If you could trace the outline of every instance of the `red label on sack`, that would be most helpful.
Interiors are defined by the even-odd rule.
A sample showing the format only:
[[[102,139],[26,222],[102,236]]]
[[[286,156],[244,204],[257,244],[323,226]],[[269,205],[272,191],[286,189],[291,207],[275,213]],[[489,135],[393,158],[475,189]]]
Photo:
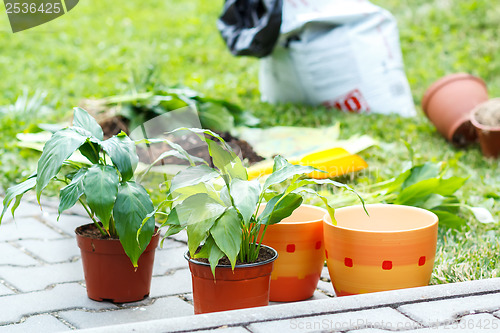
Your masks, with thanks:
[[[323,105],[328,108],[335,108],[340,110],[345,111],[356,113],[360,113],[362,111],[369,111],[370,109],[368,104],[361,93],[358,89],[354,89],[345,95],[338,98],[336,100],[323,102]]]

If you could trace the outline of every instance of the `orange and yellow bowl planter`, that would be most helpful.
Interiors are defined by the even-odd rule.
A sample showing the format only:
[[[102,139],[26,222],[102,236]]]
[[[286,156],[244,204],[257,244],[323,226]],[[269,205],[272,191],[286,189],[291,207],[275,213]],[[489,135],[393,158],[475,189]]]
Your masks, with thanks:
[[[423,209],[407,206],[383,204],[366,205],[369,217],[364,211],[362,206],[354,206],[337,209],[335,215],[337,225],[333,225],[329,216],[325,215],[324,230],[325,253],[331,280],[337,296],[342,296],[365,293],[422,286],[428,285],[433,269],[436,249],[438,226],[438,217],[433,213]]]
[[[318,283],[324,264],[323,220],[326,210],[316,207],[302,204],[292,215],[279,223],[268,227],[262,243],[275,249],[278,253],[278,258],[275,262],[271,276],[270,301],[286,302],[304,300],[312,296]]]

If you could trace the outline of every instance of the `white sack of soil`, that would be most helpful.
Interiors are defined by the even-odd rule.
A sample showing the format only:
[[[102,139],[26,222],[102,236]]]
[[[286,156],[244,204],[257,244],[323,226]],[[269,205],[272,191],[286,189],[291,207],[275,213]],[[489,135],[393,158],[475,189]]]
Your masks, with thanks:
[[[403,116],[412,116],[416,115],[410,88],[405,74],[396,21],[390,12],[364,0],[283,0],[283,20],[280,39],[275,49],[271,55],[261,60],[260,77],[260,90],[262,100],[272,103],[290,102],[325,106],[351,112],[397,113]]]

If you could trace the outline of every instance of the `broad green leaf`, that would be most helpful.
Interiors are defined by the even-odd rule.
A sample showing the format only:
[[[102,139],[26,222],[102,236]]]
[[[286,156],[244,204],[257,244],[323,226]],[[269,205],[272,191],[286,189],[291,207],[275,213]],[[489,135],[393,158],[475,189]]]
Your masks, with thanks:
[[[439,164],[428,162],[424,164],[416,166],[410,169],[410,175],[406,179],[402,185],[402,189],[404,189],[423,180],[434,178],[438,177],[440,169]]]
[[[285,159],[285,158],[280,155],[278,155],[274,158],[273,171],[274,172],[283,168],[291,164]]]
[[[409,205],[416,206],[414,205],[420,204],[431,194],[435,193],[439,186],[439,179],[435,178],[424,180],[417,183],[409,186],[400,192],[397,198],[394,203],[396,204]]]
[[[150,164],[144,173],[144,175],[148,173],[151,169],[153,167],[162,160],[167,157],[171,156],[175,157],[179,159],[185,160],[190,162],[195,162],[202,163],[206,164],[206,161],[198,157],[192,156],[188,159],[185,155],[176,150],[172,149],[164,152],[158,156],[158,157],[155,161]],[[193,163],[192,166],[196,165]]]
[[[88,139],[87,140],[79,149],[83,156],[85,156],[91,163],[95,164],[99,162],[99,153],[101,148],[100,148],[99,144],[92,142]]]
[[[189,167],[181,171],[173,177],[171,184],[170,191],[173,192],[179,189],[184,187],[196,185],[200,183],[207,182],[221,175],[217,171],[211,168],[206,165],[205,164]]]
[[[283,194],[274,197],[267,203],[265,208],[263,212],[258,216],[257,220],[259,224],[267,225],[271,225],[277,223],[281,221],[292,214],[294,210],[300,206],[303,200],[302,196],[295,193],[291,193],[283,197]]]
[[[227,256],[231,263],[233,270],[236,263],[236,258],[240,250],[242,238],[242,230],[241,221],[239,216],[235,209],[231,207],[230,209],[226,210],[224,214],[216,220],[213,226],[209,231],[220,250]]]
[[[246,181],[235,178],[231,182],[230,189],[231,187],[231,196],[233,199],[234,204],[241,215],[245,223],[248,223],[251,217],[255,212],[259,198],[261,190],[261,184],[256,180],[250,181]],[[222,198],[222,192],[221,195]]]
[[[221,133],[228,132],[234,128],[234,118],[228,110],[227,110],[220,105],[208,102],[206,103],[200,104],[198,108],[199,112],[200,121],[203,128],[210,128],[217,131]]]
[[[206,240],[198,253],[194,254],[194,255],[190,253],[192,258],[207,258],[210,264],[212,273],[215,279],[215,269],[218,264],[220,259],[225,255],[217,245],[212,236],[208,236]]]
[[[115,168],[111,166],[93,165],[87,172],[83,180],[83,184],[86,200],[89,206],[99,219],[103,225],[104,229],[108,230],[114,204],[117,197],[119,182],[119,176]]]
[[[11,187],[6,191],[5,197],[3,201],[3,208],[2,213],[0,217],[0,223],[13,200],[16,199],[16,201],[11,211],[13,217],[16,208],[18,207],[23,194],[35,187],[37,180],[36,173],[21,183]]]
[[[240,159],[232,150],[228,149],[224,149],[221,145],[210,139],[206,139],[209,149],[210,156],[212,157],[212,161],[215,167],[217,167],[223,175],[229,175],[231,179],[237,178],[243,180],[248,180],[246,169],[243,165]]]
[[[279,164],[277,168],[278,171],[273,172],[266,180],[263,186],[264,189],[267,189],[269,186],[280,183],[288,179],[293,176],[297,175],[306,174],[315,171],[324,172],[322,171],[310,166],[294,165],[287,162],[285,164],[283,161],[278,155],[275,159],[275,167],[276,165],[276,159],[279,158]]]
[[[84,193],[83,181],[88,169],[86,168],[82,168],[73,176],[71,182],[66,186],[60,190],[60,201],[58,209],[58,220],[61,213],[70,208],[74,206],[79,199]]]
[[[335,218],[335,208],[331,205],[329,203],[327,198],[315,191],[311,189],[307,188],[298,188],[292,193],[296,193],[305,192],[312,195],[319,197],[323,202],[331,219],[333,225],[337,225],[337,222]],[[367,215],[369,215],[366,209],[363,199],[361,199],[362,204],[365,211]]]
[[[137,166],[138,162],[138,157],[136,152],[136,148],[134,142],[127,136],[123,132],[115,136],[114,136],[102,142],[101,145],[104,151],[108,154],[111,159],[113,163],[119,171],[122,177],[122,181],[127,181],[131,179]]]
[[[185,227],[187,224],[188,242],[188,246],[190,253],[194,253],[198,247],[206,239],[209,230],[217,219],[223,214],[226,208],[203,192],[192,196],[186,199],[180,204],[175,207],[180,225]]]
[[[419,207],[430,210],[437,207],[441,206],[444,202],[446,198],[445,197],[438,194],[432,194],[426,198],[425,202],[421,205],[419,205]]]
[[[89,115],[87,111],[79,107],[74,107],[74,113],[73,126],[77,127],[81,127],[89,132],[95,137],[100,140],[103,140],[103,131],[101,127],[93,117]]]
[[[439,220],[439,225],[442,226],[453,229],[461,229],[465,224],[466,226],[466,221],[462,218],[455,214],[446,211],[438,210],[430,210],[438,216]]]
[[[455,177],[449,177],[451,178],[444,179],[440,179],[439,182],[439,186],[435,193],[437,193],[444,196],[448,196],[452,195],[463,186],[468,179],[469,178]]]
[[[146,190],[140,185],[132,181],[122,182],[119,186],[115,204],[113,210],[113,215],[117,232],[121,243],[127,255],[130,259],[135,268],[140,256],[148,245],[154,232],[155,226],[155,221],[154,216],[147,221],[143,226],[142,223],[146,216],[154,210],[153,204]],[[142,227],[141,231],[138,235],[138,230]]]
[[[492,223],[496,223],[496,221],[490,212],[490,211],[485,208],[481,207],[471,207],[469,208],[479,222],[487,224]]]
[[[41,193],[48,184],[52,178],[56,176],[65,160],[69,158],[76,150],[86,142],[87,138],[91,136],[91,133],[78,127],[70,127],[54,133],[44,146],[42,154],[38,162],[37,173],[36,193],[38,202],[40,202]]]

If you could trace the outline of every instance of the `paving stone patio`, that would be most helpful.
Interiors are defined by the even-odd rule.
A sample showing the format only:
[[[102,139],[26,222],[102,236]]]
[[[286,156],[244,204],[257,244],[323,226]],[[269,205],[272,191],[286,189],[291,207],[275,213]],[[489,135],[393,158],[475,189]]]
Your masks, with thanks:
[[[479,331],[500,332],[500,279],[495,279],[336,298],[326,269],[313,297],[308,301],[284,304],[275,303],[268,307],[193,316],[191,280],[187,264],[183,257],[186,246],[186,235],[181,234],[166,240],[162,248],[157,249],[150,297],[140,302],[120,304],[93,301],[87,298],[79,250],[74,239],[74,228],[88,222],[83,209],[74,208],[57,220],[57,207],[54,202],[44,201],[43,212],[35,202],[23,202],[17,211],[15,220],[7,216],[0,227],[0,332],[54,332],[80,329],[96,332],[163,332],[190,331],[205,332],[215,330],[220,333],[257,332],[315,332],[328,331],[351,332],[379,332],[396,331],[419,332]]]

